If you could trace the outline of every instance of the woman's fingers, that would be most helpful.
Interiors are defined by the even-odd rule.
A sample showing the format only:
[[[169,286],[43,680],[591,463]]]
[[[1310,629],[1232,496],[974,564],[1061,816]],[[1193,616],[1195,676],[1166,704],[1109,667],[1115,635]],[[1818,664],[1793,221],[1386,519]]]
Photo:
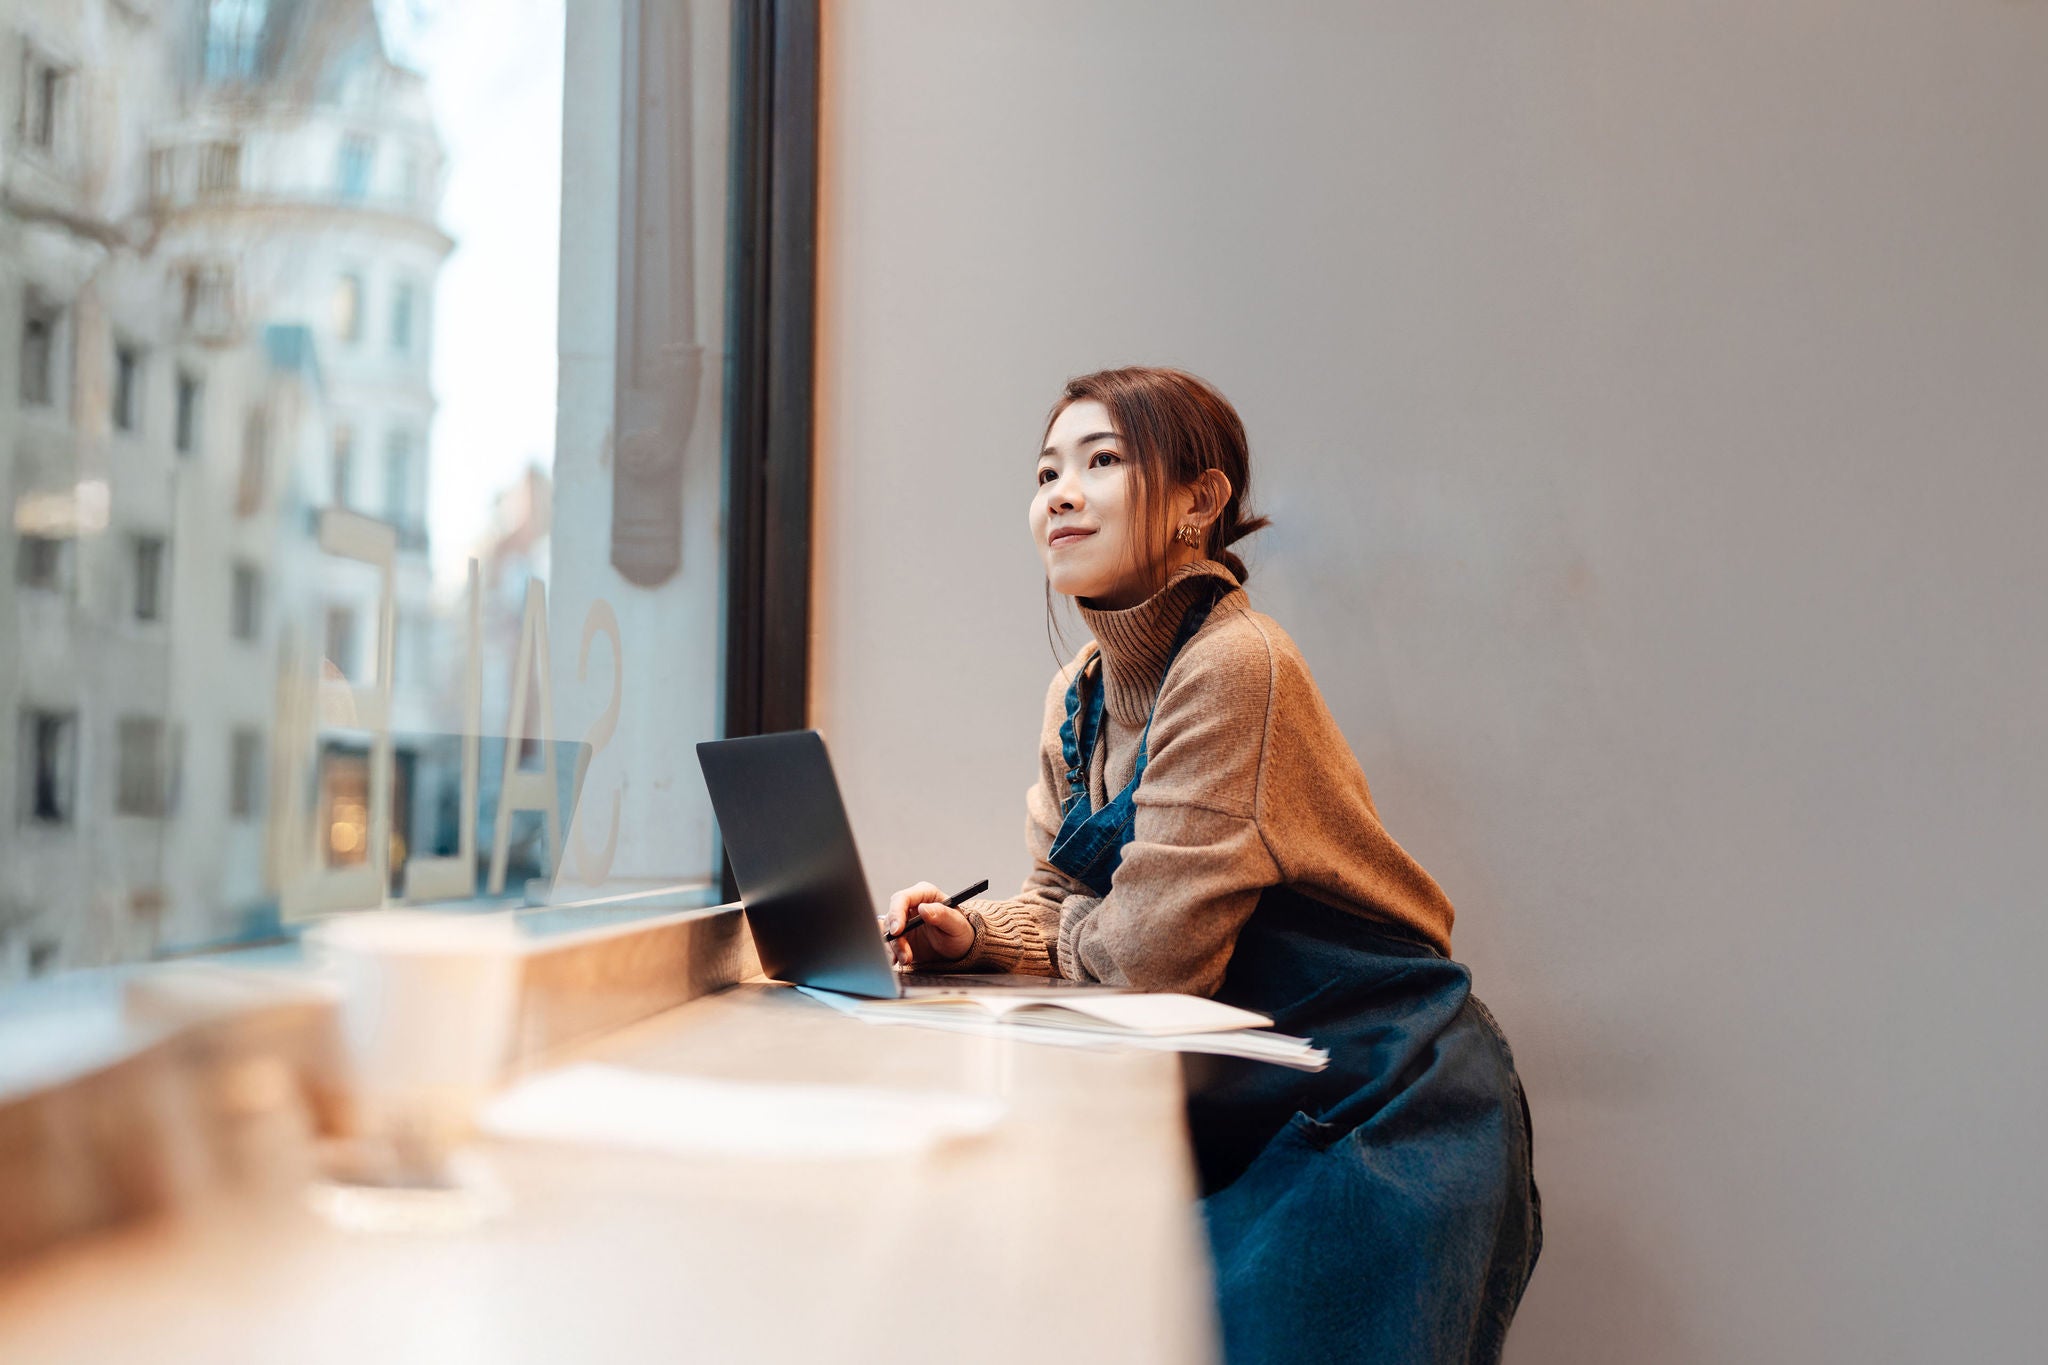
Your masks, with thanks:
[[[925,922],[900,941],[911,944],[914,961],[941,962],[959,958],[973,945],[973,926],[962,911],[945,905],[941,900],[921,905],[920,910]]]
[[[888,932],[899,932],[911,908],[933,901],[943,901],[946,894],[930,882],[921,882],[913,886],[896,892],[891,896],[889,912],[884,928]]]
[[[883,933],[900,933],[898,938],[886,942],[893,963],[904,965],[957,958],[967,951],[973,940],[973,926],[962,911],[944,904],[945,893],[931,882],[921,882],[891,895],[888,912],[882,919]],[[913,908],[924,921],[907,933],[899,932]]]

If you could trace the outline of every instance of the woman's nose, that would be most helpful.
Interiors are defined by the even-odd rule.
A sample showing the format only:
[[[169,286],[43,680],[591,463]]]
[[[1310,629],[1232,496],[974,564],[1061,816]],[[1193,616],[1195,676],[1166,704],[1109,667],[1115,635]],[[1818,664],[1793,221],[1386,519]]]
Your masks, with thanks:
[[[1072,482],[1067,476],[1063,475],[1055,480],[1048,498],[1048,508],[1052,511],[1071,511],[1079,507],[1079,498]]]

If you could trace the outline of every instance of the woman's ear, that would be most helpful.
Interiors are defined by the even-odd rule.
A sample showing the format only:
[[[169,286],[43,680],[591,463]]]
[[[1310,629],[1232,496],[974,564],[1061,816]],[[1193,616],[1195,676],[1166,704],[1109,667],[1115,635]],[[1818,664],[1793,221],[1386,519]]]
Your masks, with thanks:
[[[1221,516],[1234,492],[1228,476],[1220,469],[1210,468],[1202,471],[1192,487],[1194,496],[1191,511],[1206,524],[1212,523]]]

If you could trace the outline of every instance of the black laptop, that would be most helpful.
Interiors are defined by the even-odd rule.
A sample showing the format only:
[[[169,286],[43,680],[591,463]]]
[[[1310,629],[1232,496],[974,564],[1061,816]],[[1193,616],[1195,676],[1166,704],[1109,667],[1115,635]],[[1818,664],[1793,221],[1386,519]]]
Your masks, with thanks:
[[[1119,988],[1026,974],[944,974],[897,971],[885,945],[823,738],[808,730],[698,743],[698,756],[765,975],[775,979],[854,995],[889,998],[983,987],[1112,991]]]

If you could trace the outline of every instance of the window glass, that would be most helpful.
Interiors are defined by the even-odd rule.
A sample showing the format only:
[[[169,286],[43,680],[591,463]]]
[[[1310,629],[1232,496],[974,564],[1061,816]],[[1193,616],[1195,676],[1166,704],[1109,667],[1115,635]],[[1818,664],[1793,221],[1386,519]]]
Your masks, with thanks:
[[[76,713],[29,707],[22,710],[20,739],[22,786],[18,801],[23,822],[53,825],[69,824],[72,820],[76,757]]]
[[[392,309],[391,336],[391,346],[394,352],[404,356],[411,348],[413,305],[413,288],[409,282],[402,282],[395,288]]]
[[[166,792],[164,722],[159,716],[122,716],[118,723],[118,770],[116,809],[119,814],[152,817],[164,815]]]
[[[730,5],[690,0],[439,0],[386,4],[204,0],[185,22],[109,22],[98,5],[39,7],[38,24],[65,64],[28,58],[20,125],[28,144],[56,150],[96,192],[91,216],[38,214],[28,202],[0,196],[0,337],[20,346],[0,402],[0,638],[0,723],[12,727],[0,831],[0,987],[34,973],[289,937],[318,916],[408,903],[449,909],[657,896],[661,905],[716,901],[720,851],[694,748],[719,733],[724,646]],[[91,138],[73,135],[81,91],[91,91]],[[107,234],[101,224],[147,222],[148,234]]]
[[[16,581],[20,587],[59,592],[68,586],[69,541],[60,537],[23,532],[18,539]]]
[[[344,136],[341,145],[338,191],[344,201],[354,201],[364,199],[369,192],[374,144],[372,139],[363,135],[352,134]]]
[[[332,324],[336,337],[343,342],[352,343],[360,340],[363,282],[360,275],[351,273],[341,275],[335,282],[332,306]]]
[[[114,428],[123,431],[133,431],[137,424],[141,377],[141,352],[134,345],[117,345],[115,353],[115,369],[113,395],[112,417]]]
[[[133,538],[133,615],[137,621],[152,622],[161,619],[163,612],[163,579],[165,555],[165,541],[157,536],[144,535]]]
[[[238,641],[254,641],[260,638],[261,630],[262,590],[262,571],[252,564],[240,563],[233,566],[231,588],[231,634]]]
[[[402,533],[410,526],[412,503],[412,443],[410,433],[402,428],[394,430],[387,436],[384,507],[386,516]]]
[[[335,507],[346,508],[352,505],[354,436],[353,428],[345,423],[337,423],[332,429],[329,481],[329,499]]]
[[[177,379],[173,445],[180,454],[192,454],[196,448],[200,415],[201,381],[191,372],[180,370]]]
[[[210,0],[207,6],[204,69],[206,78],[213,82],[242,81],[252,79],[257,73],[260,42],[268,5],[266,0]]]
[[[253,727],[238,727],[233,730],[231,738],[230,767],[231,780],[229,815],[236,820],[249,820],[259,815],[261,795],[263,740],[262,733]]]
[[[54,400],[54,377],[58,325],[61,313],[31,291],[24,303],[21,352],[20,393],[23,406],[50,405]]]

